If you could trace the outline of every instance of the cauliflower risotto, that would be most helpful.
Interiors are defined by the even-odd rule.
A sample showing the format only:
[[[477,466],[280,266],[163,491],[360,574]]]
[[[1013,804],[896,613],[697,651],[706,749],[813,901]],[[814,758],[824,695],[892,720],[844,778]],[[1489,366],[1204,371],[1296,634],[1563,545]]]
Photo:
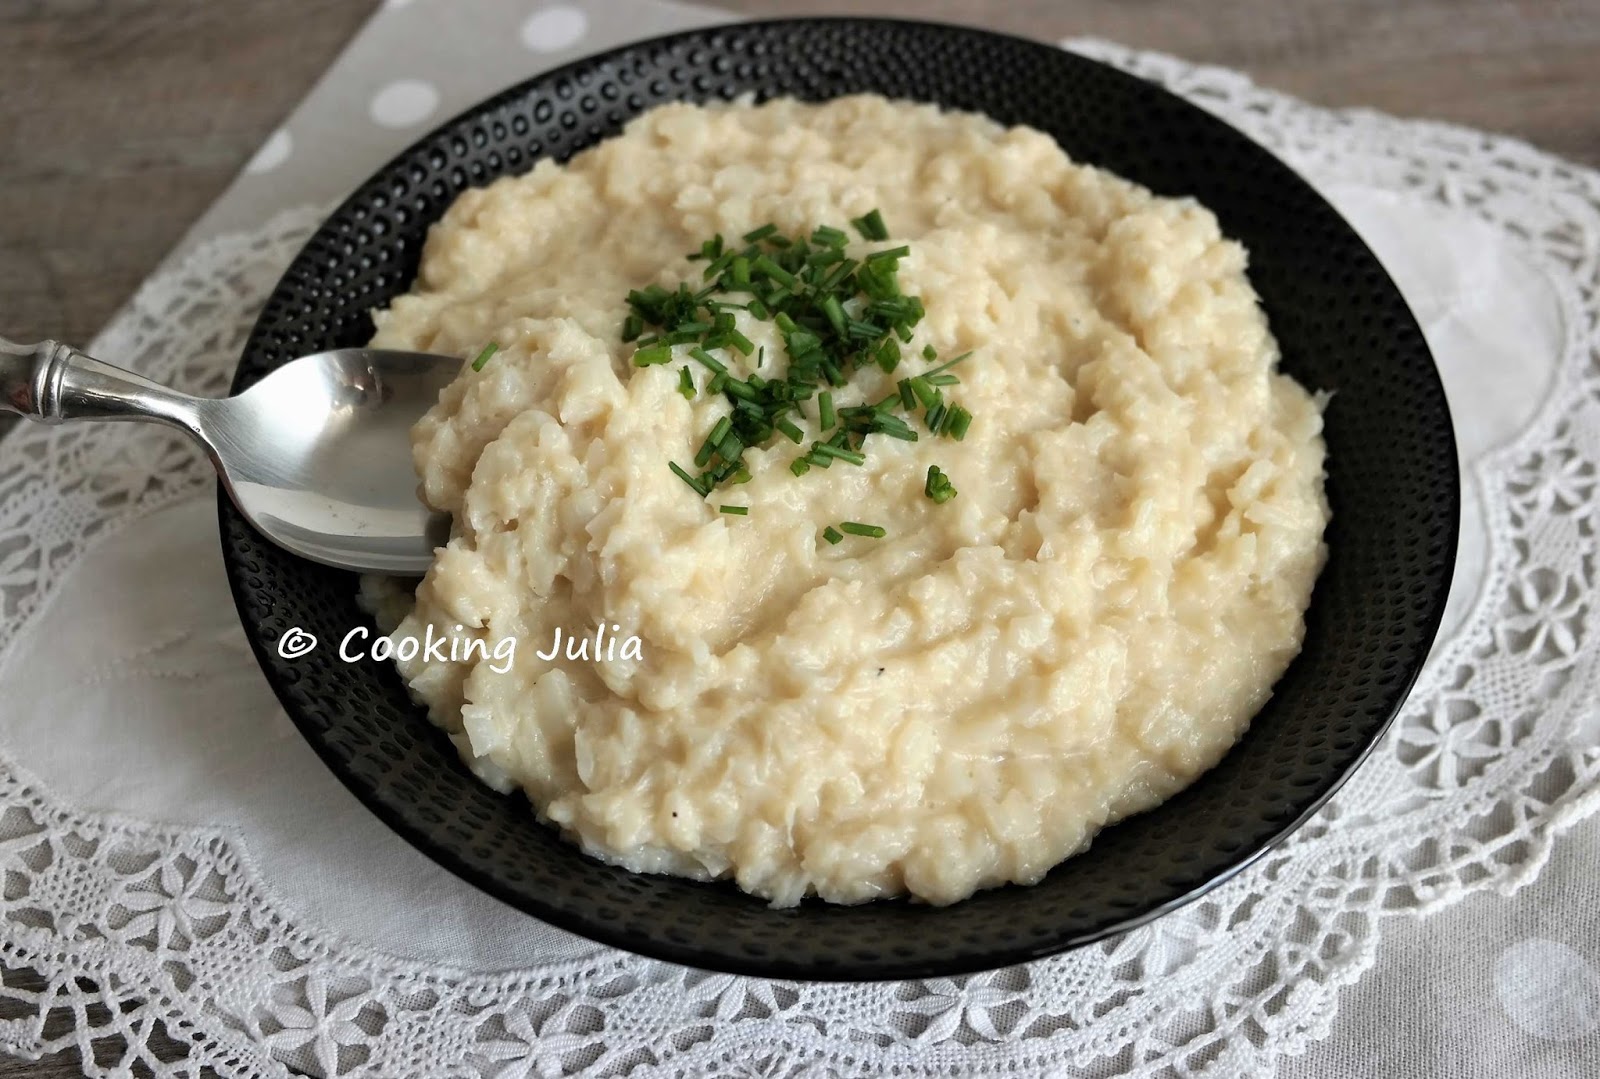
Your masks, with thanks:
[[[430,232],[414,288],[377,314],[374,346],[476,356],[412,432],[423,500],[454,517],[453,534],[412,596],[370,578],[363,589],[393,636],[525,641],[512,664],[419,652],[396,661],[411,690],[487,783],[525,790],[539,814],[593,856],[639,871],[728,879],[779,906],[813,895],[843,904],[902,894],[944,905],[1003,882],[1033,883],[1112,821],[1155,805],[1190,783],[1234,745],[1299,647],[1326,527],[1320,402],[1276,368],[1279,352],[1246,275],[1246,253],[1196,201],[1163,197],[1069,157],[1044,133],[927,106],[858,95],[829,102],[661,106],[593,149],[462,194]],[[819,394],[796,402],[772,438],[732,448],[716,440],[753,386],[770,398],[827,325],[781,321],[784,244],[810,236],[818,280],[849,266],[867,289],[841,311],[839,342],[900,296],[915,307],[848,373],[819,367]],[[698,292],[718,266],[736,283],[706,320],[677,335],[639,318],[639,297]],[[747,236],[778,272],[741,294],[733,253]],[[556,632],[587,639],[598,629],[636,646],[542,656]],[[835,414],[885,426],[852,444]],[[943,414],[899,385],[937,370],[912,388],[933,391]]]

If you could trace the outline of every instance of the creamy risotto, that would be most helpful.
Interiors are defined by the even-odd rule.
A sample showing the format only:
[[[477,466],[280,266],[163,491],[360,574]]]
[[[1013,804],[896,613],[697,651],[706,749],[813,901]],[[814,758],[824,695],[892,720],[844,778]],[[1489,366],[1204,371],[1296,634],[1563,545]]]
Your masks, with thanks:
[[[454,516],[454,532],[412,598],[365,587],[394,634],[521,641],[513,664],[422,656],[397,661],[411,688],[486,782],[526,791],[539,813],[592,855],[637,870],[732,880],[779,906],[811,894],[846,904],[900,893],[943,904],[1004,882],[1033,883],[1108,823],[1161,802],[1215,763],[1236,741],[1299,646],[1327,520],[1319,401],[1276,369],[1278,351],[1246,276],[1246,254],[1195,201],[1166,198],[1068,158],[1046,134],[973,116],[860,95],[827,103],[660,107],[595,149],[462,195],[430,233],[415,288],[378,314],[374,345],[477,356],[488,341],[499,351],[450,385],[412,436],[424,500]],[[715,233],[734,239],[769,221],[790,236],[845,223],[880,207],[893,239],[848,238],[851,258],[904,243],[898,282],[927,309],[894,375],[867,363],[832,393],[839,408],[880,400],[939,356],[971,351],[951,392],[974,417],[965,438],[873,439],[865,459],[795,476],[790,467],[822,433],[814,401],[794,416],[806,443],[780,438],[742,454],[749,480],[702,497],[674,475],[733,406],[724,394],[679,392],[688,361],[638,367],[621,335],[630,289],[701,281],[702,264],[684,258]],[[731,375],[779,377],[789,359],[773,321],[736,310],[737,329],[765,354],[724,353]],[[590,638],[598,627],[639,647],[541,659],[556,634]],[[939,504],[924,489],[929,466],[940,467],[959,494]],[[875,522],[886,535],[821,537],[842,521]]]

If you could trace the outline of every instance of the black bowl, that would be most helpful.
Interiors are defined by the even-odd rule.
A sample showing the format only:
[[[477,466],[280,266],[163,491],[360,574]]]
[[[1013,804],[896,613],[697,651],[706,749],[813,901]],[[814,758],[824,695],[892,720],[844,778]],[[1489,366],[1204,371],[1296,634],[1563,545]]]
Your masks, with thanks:
[[[263,541],[224,498],[218,498],[225,561],[241,618],[263,670],[292,719],[331,768],[384,821],[443,865],[514,907],[606,944],[685,964],[756,975],[827,979],[941,976],[1042,957],[1126,929],[1195,898],[1237,872],[1314,812],[1362,760],[1393,718],[1423,662],[1441,617],[1454,558],[1459,498],[1456,451],[1444,393],[1420,329],[1380,263],[1336,212],[1282,162],[1218,119],[1151,84],[1054,47],[970,29],[898,21],[822,19],[751,23],[694,31],[615,50],[527,81],[448,122],[378,171],[315,234],[278,284],[252,332],[232,387],[237,393],[296,355],[368,341],[371,309],[410,287],[426,230],[463,189],[593,145],[648,108],[668,100],[789,95],[815,100],[863,90],[973,111],[1050,132],[1073,158],[1105,167],[1164,194],[1197,196],[1251,252],[1251,275],[1283,351],[1283,368],[1309,387],[1338,391],[1326,414],[1331,555],[1308,612],[1306,643],[1237,747],[1191,787],[1158,808],[1115,825],[1033,888],[1001,887],[941,909],[897,901],[775,910],[727,885],[635,874],[590,860],[537,822],[525,799],[496,794],[474,779],[384,662],[341,663],[330,646],[291,661],[277,656],[278,637],[296,625],[331,643],[367,620],[356,604],[356,577],[302,560]]]

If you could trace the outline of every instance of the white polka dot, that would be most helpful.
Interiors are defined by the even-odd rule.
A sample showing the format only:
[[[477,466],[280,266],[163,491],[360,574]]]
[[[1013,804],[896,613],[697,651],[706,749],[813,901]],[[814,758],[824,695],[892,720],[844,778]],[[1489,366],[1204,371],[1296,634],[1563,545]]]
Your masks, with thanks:
[[[293,148],[293,142],[288,130],[280,128],[272,133],[246,165],[244,171],[254,174],[267,172],[277,168],[290,156]]]
[[[1567,944],[1535,937],[1506,947],[1494,969],[1494,983],[1501,1006],[1516,1025],[1529,1034],[1545,1039],[1564,1041],[1579,1038],[1600,1027],[1600,971]]]
[[[564,5],[556,5],[543,8],[530,16],[521,27],[521,39],[527,48],[536,52],[555,52],[569,48],[581,40],[587,30],[587,18],[581,9]]]
[[[388,84],[375,95],[370,106],[370,114],[373,120],[383,126],[395,128],[407,127],[417,124],[431,116],[439,105],[439,93],[430,83],[414,79],[402,79]]]

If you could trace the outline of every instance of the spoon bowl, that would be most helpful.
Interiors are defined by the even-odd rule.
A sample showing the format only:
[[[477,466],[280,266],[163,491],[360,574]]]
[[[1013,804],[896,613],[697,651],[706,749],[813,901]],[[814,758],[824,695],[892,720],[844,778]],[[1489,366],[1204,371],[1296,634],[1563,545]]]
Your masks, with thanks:
[[[228,495],[251,524],[271,541],[296,554],[324,564],[362,572],[421,575],[448,536],[449,518],[426,507],[419,498],[409,442],[410,429],[461,370],[462,359],[434,354],[357,348],[336,349],[297,358],[237,396],[215,399],[189,397],[54,341],[22,347],[0,340],[0,408],[46,423],[83,419],[155,421],[182,429],[204,446]]]

